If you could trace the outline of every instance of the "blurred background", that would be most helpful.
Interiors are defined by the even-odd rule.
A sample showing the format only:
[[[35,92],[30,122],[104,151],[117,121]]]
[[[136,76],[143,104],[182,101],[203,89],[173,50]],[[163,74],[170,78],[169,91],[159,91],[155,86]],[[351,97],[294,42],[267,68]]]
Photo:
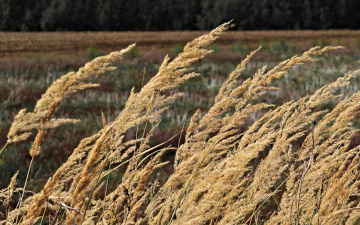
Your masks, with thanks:
[[[258,30],[289,29],[357,29],[360,25],[360,2],[356,0],[200,0],[134,0],[130,1],[122,0],[0,0],[0,6],[1,14],[0,29],[4,31],[135,31],[192,30],[209,30],[221,23],[234,19],[235,25],[234,29]]]
[[[132,87],[137,91],[156,73],[163,58],[167,54],[174,58],[187,42],[224,22],[233,20],[233,27],[216,42],[209,47],[214,53],[194,66],[194,70],[202,75],[179,88],[186,93],[182,98],[172,104],[172,108],[165,113],[159,129],[152,140],[154,144],[166,141],[174,135],[179,134],[168,143],[174,146],[182,142],[181,128],[185,127],[194,111],[199,108],[204,112],[212,105],[214,96],[227,76],[248,53],[261,45],[262,49],[248,66],[241,79],[248,79],[261,66],[268,65],[270,69],[282,60],[305,51],[314,46],[341,45],[345,48],[322,57],[316,62],[306,65],[297,66],[286,76],[275,83],[280,89],[266,96],[263,101],[279,105],[291,99],[297,99],[315,90],[351,70],[359,69],[360,55],[360,20],[360,1],[356,0],[192,0],[29,0],[0,0],[0,147],[5,144],[7,132],[14,117],[20,109],[25,108],[32,112],[35,103],[50,84],[62,75],[72,70],[76,70],[88,61],[136,42],[138,46],[130,51],[119,65],[117,70],[97,78],[93,82],[99,82],[101,87],[75,95],[63,102],[56,113],[55,117],[68,117],[81,119],[81,123],[58,128],[50,131],[43,146],[44,151],[36,158],[28,185],[29,189],[38,190],[56,168],[63,163],[82,138],[90,135],[101,129],[101,113],[105,114],[107,121],[112,121],[122,109]],[[4,187],[15,172],[20,169],[20,180],[24,179],[30,160],[28,152],[30,143],[25,142],[8,146],[0,158],[0,187]],[[352,82],[352,86],[341,91],[346,95],[358,90],[360,81],[357,77]],[[353,125],[359,128],[359,122]],[[169,155],[170,161],[174,155]]]

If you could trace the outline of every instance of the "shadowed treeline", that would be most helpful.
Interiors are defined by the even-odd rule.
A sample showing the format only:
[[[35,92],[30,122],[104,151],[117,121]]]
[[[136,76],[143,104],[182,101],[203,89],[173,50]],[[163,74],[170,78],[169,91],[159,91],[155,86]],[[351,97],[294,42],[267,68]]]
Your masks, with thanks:
[[[233,19],[235,24],[234,30],[243,29],[249,30],[262,29],[358,29],[360,25],[360,2],[356,0],[318,0],[314,1],[308,0],[227,0],[154,0],[150,1],[142,0],[59,0],[0,0],[0,30],[5,31],[117,31],[140,30],[144,31],[173,30],[207,30],[222,22]]]

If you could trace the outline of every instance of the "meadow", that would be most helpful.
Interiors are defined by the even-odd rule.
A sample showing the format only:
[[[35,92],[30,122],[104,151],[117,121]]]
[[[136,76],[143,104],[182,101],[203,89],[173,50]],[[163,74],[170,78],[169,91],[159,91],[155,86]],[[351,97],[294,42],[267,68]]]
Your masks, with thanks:
[[[242,224],[356,224],[360,222],[359,174],[360,142],[358,110],[359,87],[360,79],[356,75],[360,59],[360,44],[358,31],[336,31],[224,32],[228,25],[223,25],[210,32],[118,33],[1,33],[0,68],[0,146],[6,146],[0,156],[0,198],[2,202],[0,223],[39,224]],[[126,49],[115,53],[109,53],[118,47]],[[327,47],[331,45],[341,45],[347,48]],[[136,46],[125,47],[132,42],[137,42]],[[163,61],[165,54],[169,54],[171,58]],[[191,40],[202,35],[200,39]]]

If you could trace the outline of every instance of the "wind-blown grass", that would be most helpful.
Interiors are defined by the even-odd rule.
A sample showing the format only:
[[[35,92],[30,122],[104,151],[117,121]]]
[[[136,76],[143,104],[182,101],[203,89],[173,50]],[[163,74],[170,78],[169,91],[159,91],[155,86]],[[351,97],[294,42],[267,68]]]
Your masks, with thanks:
[[[286,102],[278,106],[262,101],[262,97],[274,91],[281,91],[281,87],[270,86],[274,81],[288,74],[289,69],[299,64],[311,63],[324,53],[341,47],[315,47],[298,56],[291,57],[271,69],[260,67],[252,77],[240,83],[240,78],[248,63],[261,49],[251,52],[235,69],[221,87],[211,108],[203,115],[199,110],[193,115],[187,128],[184,143],[178,146],[169,146],[165,143],[151,147],[150,142],[164,113],[181,94],[177,88],[190,79],[200,75],[192,71],[193,64],[211,53],[209,47],[228,27],[229,22],[188,43],[180,54],[172,60],[167,56],[156,74],[137,93],[133,88],[123,109],[112,122],[102,117],[103,128],[93,135],[82,140],[67,160],[52,176],[38,193],[26,193],[26,186],[16,188],[16,173],[8,186],[0,192],[1,203],[3,207],[0,224],[33,224],[37,222],[52,224],[271,224],[328,224],[353,223],[360,219],[360,165],[359,132],[350,124],[360,113],[360,91],[348,96],[341,96],[340,89],[351,84],[352,80],[360,71],[350,72],[331,83],[306,96]],[[125,50],[95,59],[77,72],[73,72],[63,76],[51,86],[39,101],[33,112],[20,111],[10,128],[7,144],[28,140],[34,129],[38,131],[30,151],[31,158],[40,154],[41,144],[47,130],[74,120],[62,119],[50,120],[62,99],[73,93],[96,85],[83,83],[83,79],[112,69],[112,56],[119,58],[133,46]],[[171,175],[163,183],[158,174],[170,163],[163,159],[166,151],[177,151]],[[129,138],[128,133],[136,130],[136,138]],[[337,102],[334,107],[327,107],[328,102]],[[15,193],[21,193],[21,199],[16,198]],[[110,183],[114,176],[119,182]]]

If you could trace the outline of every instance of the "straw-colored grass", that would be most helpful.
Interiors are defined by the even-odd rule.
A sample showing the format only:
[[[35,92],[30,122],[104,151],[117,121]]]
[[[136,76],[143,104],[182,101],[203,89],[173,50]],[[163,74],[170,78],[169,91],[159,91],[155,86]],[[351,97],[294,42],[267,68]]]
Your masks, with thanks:
[[[338,49],[341,47],[316,47],[282,62],[272,69],[262,67],[250,78],[241,83],[239,78],[254,55],[260,52],[261,48],[250,53],[228,77],[215,98],[214,105],[203,115],[198,111],[193,115],[186,131],[184,143],[178,146],[168,146],[164,143],[157,146],[151,146],[150,141],[160,122],[163,112],[169,108],[169,104],[182,95],[176,87],[199,74],[192,72],[191,66],[212,52],[208,48],[228,27],[229,22],[188,43],[180,54],[175,59],[165,58],[156,75],[137,93],[132,90],[123,110],[112,122],[102,118],[103,128],[93,135],[82,140],[65,163],[50,178],[38,193],[27,193],[26,185],[16,186],[16,173],[7,188],[0,191],[1,207],[0,224],[210,224],[357,224],[360,219],[360,146],[356,143],[360,133],[351,125],[360,112],[360,91],[348,96],[341,96],[341,87],[351,85],[351,81],[360,71],[350,72],[337,80],[304,97],[287,102],[278,107],[261,101],[263,96],[272,91],[282,89],[271,86],[272,82],[286,75],[294,65],[310,63],[326,52]],[[26,141],[36,133],[29,153],[33,160],[41,152],[41,145],[48,130],[67,123],[82,122],[71,119],[51,119],[63,99],[75,93],[98,85],[85,82],[88,78],[115,69],[112,65],[134,46],[133,45],[121,51],[97,58],[86,65],[77,72],[70,72],[53,83],[37,103],[33,112],[20,111],[9,130],[7,145],[17,142]],[[164,153],[176,150],[172,173],[165,182],[158,181],[158,172],[171,162],[164,161]],[[134,139],[128,138],[128,132],[143,128]],[[117,177],[121,181],[110,185],[110,177]],[[328,102],[338,103],[335,107],[325,107]],[[31,165],[26,176],[31,176]]]

